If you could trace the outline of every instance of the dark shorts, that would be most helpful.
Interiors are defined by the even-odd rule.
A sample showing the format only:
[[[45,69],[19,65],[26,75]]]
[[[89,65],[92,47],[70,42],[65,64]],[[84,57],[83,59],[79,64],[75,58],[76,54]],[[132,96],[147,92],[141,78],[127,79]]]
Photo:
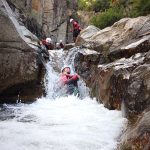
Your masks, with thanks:
[[[79,35],[80,31],[81,30],[75,29],[73,31],[73,37],[77,37]]]

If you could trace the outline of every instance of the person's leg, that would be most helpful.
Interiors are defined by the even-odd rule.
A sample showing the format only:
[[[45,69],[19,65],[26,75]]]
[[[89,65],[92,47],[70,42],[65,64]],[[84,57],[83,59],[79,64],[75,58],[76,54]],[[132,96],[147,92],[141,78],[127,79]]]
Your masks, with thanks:
[[[76,37],[73,37],[74,44],[76,41]]]
[[[73,32],[73,41],[75,42],[78,35],[78,30],[76,28]]]

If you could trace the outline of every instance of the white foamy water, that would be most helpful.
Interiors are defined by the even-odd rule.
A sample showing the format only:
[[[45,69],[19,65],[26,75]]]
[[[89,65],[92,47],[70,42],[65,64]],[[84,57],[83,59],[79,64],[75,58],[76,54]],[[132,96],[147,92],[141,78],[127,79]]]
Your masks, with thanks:
[[[51,100],[43,98],[34,103],[29,105],[11,106],[7,106],[9,110],[13,110],[14,118],[6,120],[0,122],[0,140],[1,150],[9,150],[12,148],[16,150],[79,150],[111,150],[116,149],[117,139],[122,129],[124,120],[121,115],[120,111],[110,111],[103,107],[103,105],[97,104],[97,102],[88,98],[81,100],[73,96],[61,98],[55,100]]]
[[[120,134],[126,121],[122,116],[120,111],[114,110],[109,110],[105,108],[102,104],[98,104],[96,100],[92,100],[88,95],[87,89],[83,81],[80,81],[79,85],[81,90],[82,99],[78,98],[74,96],[64,97],[54,97],[54,87],[58,80],[58,73],[54,71],[50,63],[48,63],[47,66],[46,86],[47,96],[39,99],[35,102],[31,104],[27,104],[5,105],[0,108],[0,150],[8,150],[12,149],[19,150],[114,150],[117,145],[117,141]]]

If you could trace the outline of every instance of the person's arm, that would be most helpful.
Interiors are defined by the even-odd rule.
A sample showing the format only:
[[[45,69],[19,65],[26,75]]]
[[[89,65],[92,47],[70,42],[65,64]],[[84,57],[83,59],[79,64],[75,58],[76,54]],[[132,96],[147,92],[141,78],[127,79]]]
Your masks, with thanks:
[[[66,83],[64,84],[68,84],[78,80],[79,78],[79,76],[77,75],[73,75],[70,79],[66,80]]]

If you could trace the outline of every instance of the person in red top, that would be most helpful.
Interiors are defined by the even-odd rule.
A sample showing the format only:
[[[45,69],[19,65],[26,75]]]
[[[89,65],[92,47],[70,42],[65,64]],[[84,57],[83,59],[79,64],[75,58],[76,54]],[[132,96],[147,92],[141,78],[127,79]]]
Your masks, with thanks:
[[[62,48],[64,48],[64,45],[61,39],[59,44],[60,48],[64,49]]]
[[[81,30],[81,29],[80,25],[73,19],[71,17],[70,22],[70,24],[71,22],[73,26],[73,30],[70,31],[73,31],[73,41],[75,42],[77,37],[79,34]]]
[[[79,95],[78,86],[77,82],[79,79],[79,75],[76,74],[74,75],[69,74],[71,73],[71,71],[70,67],[66,66],[67,67],[63,67],[60,79],[61,85],[62,87],[66,86],[66,94],[69,95],[73,95],[71,94],[78,95]]]
[[[46,38],[46,40],[41,40],[41,43],[40,44],[45,46],[47,50],[53,50],[54,48],[54,46],[53,46],[51,38]]]

